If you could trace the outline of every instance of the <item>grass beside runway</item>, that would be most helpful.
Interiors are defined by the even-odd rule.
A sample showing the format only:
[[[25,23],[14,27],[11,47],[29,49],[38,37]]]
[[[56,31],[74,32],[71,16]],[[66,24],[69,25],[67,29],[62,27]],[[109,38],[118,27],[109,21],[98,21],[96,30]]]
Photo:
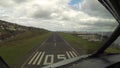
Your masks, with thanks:
[[[101,44],[102,46],[102,42],[91,42],[76,36],[71,35],[73,34],[64,33],[60,33],[60,35],[62,35],[65,39],[66,40],[72,45],[74,45],[86,51],[86,53],[91,53],[97,50],[100,46]]]
[[[60,35],[62,35],[65,39],[67,41],[72,45],[76,46],[86,51],[86,53],[92,53],[97,50],[102,46],[104,42],[103,41],[93,42],[83,39],[80,37],[75,36],[71,34],[65,33],[60,33]],[[109,47],[106,51],[106,52],[111,53],[120,53],[120,50],[116,49],[112,47]]]
[[[47,39],[50,34],[50,32],[46,31],[42,30],[44,31],[34,30],[30,30],[32,31],[27,31],[23,33],[19,34],[12,38],[7,40],[8,41],[0,42],[0,47],[1,45],[0,50],[0,56],[2,56],[2,57],[8,64],[8,65],[12,66],[13,64],[17,62],[17,60],[21,58],[22,56],[23,58],[25,54],[26,54],[32,49],[38,46],[42,42],[46,39]]]

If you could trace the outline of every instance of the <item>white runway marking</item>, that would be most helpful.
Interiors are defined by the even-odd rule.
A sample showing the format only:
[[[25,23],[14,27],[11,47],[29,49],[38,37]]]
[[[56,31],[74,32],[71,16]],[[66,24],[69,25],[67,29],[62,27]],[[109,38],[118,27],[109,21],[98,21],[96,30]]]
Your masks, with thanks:
[[[77,55],[73,50],[72,52],[75,56],[76,58],[77,56]]]
[[[53,44],[56,46],[56,43]]]
[[[31,64],[33,60],[34,60],[38,53],[37,51],[34,56],[32,58],[28,63],[29,64]]]
[[[55,55],[53,54],[45,55],[45,51],[41,52],[36,52],[31,58],[28,63],[30,66],[30,64],[33,65],[41,65],[39,64],[44,65],[49,65],[54,63],[55,59]],[[64,53],[62,54],[57,54],[56,56],[58,60],[63,60],[67,59],[68,56],[68,59],[72,58],[77,57],[77,54],[73,51],[66,51],[67,56],[66,57]],[[42,64],[40,63],[43,62]]]
[[[58,54],[57,57],[59,59],[65,60],[66,58],[64,54]]]
[[[61,50],[59,52],[53,49],[55,51],[50,51],[48,50],[49,48],[47,50],[41,47],[45,44],[45,43],[49,43],[47,42],[46,41],[48,40],[44,41],[45,42],[41,44],[42,46],[40,46],[34,50],[34,54],[33,52],[31,56],[27,55],[29,56],[28,59],[23,63],[25,64],[22,64],[21,68],[25,67],[34,66],[32,67],[36,66],[35,67],[38,65],[40,67],[47,65],[49,65],[57,62],[63,60],[70,58],[77,57],[79,54],[74,50],[76,49],[72,48],[63,38],[64,41],[60,43],[63,43],[67,45],[68,46],[70,46],[67,48],[71,48],[67,51],[63,49],[63,51],[61,47]],[[52,44],[55,48],[57,47],[59,43],[58,43],[59,41],[59,37],[55,36],[54,35],[52,40],[50,37],[50,40]],[[45,46],[47,46],[46,44]]]
[[[35,65],[37,61],[41,54],[41,53],[40,51],[38,55],[32,64]]]
[[[44,51],[38,61],[37,65],[40,65],[42,59],[45,53]]]
[[[72,58],[74,57],[74,56],[70,50],[69,52]]]
[[[45,60],[43,64],[44,65],[49,65],[54,63],[54,55],[46,55]],[[49,58],[49,62],[48,60]]]
[[[73,51],[66,51],[66,53],[68,57],[68,59],[72,58],[77,57],[77,54]]]
[[[71,58],[70,54],[66,51],[66,53],[69,59]]]

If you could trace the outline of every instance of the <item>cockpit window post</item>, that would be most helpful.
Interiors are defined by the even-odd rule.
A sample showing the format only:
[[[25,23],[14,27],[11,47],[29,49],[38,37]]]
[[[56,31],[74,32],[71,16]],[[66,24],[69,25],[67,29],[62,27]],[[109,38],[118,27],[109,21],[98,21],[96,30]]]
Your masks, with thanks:
[[[113,33],[109,39],[97,52],[90,57],[94,57],[100,55],[98,54],[103,54],[106,49],[120,36],[120,24]]]
[[[115,31],[114,31],[110,37],[106,42],[107,43],[103,43],[105,44],[99,49],[98,48],[98,52],[97,50],[92,56],[89,57],[94,57],[104,53],[105,50],[117,39],[120,35],[120,7],[119,9],[120,5],[120,1],[119,0],[113,1],[115,0],[99,0],[100,3],[101,1],[101,5],[102,3],[104,7],[108,9],[108,11],[112,14],[119,24]]]

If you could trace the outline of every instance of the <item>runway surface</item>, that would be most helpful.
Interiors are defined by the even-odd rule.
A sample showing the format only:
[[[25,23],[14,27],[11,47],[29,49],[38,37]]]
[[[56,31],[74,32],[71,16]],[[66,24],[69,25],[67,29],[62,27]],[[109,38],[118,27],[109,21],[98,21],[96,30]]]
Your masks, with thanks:
[[[45,39],[47,40],[43,42],[39,47],[35,49],[33,53],[28,56],[24,61],[24,62],[21,66],[20,68],[40,68],[54,63],[58,62],[62,60],[73,58],[79,56],[79,53],[66,41],[59,35],[57,33],[53,33],[48,39]]]

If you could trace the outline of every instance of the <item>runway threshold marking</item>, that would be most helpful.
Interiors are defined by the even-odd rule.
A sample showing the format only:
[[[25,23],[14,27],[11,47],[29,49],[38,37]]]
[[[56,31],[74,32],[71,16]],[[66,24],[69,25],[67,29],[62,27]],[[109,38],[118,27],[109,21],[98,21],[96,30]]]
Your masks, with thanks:
[[[34,60],[38,53],[37,51],[34,56],[32,58],[28,63],[29,64],[31,64],[33,60]]]
[[[66,51],[65,53],[61,54],[55,54],[57,55],[51,54],[46,54],[46,52],[44,51],[39,51],[35,53],[31,58],[28,63],[28,65],[49,65],[54,63],[55,61],[55,57],[56,57],[58,61],[72,58],[77,57],[77,56],[76,52],[72,51]]]
[[[38,56],[36,58],[33,63],[33,65],[35,65],[41,54],[41,52],[39,52]]]
[[[45,53],[44,51],[38,61],[37,65],[39,65],[40,64],[42,59],[45,54]]]
[[[73,59],[74,56],[70,50],[69,53]]]
[[[66,52],[68,59],[72,58],[77,57],[77,54],[73,51],[66,51]]]
[[[45,52],[37,52],[37,53],[35,53],[35,54],[28,63],[30,65],[31,64],[31,65],[35,65],[37,63],[38,66],[41,62],[43,58],[43,56],[44,56]],[[37,62],[38,61],[38,62]]]
[[[71,58],[70,54],[67,52],[66,53],[69,59]]]
[[[77,58],[77,54],[73,51],[72,52]]]

